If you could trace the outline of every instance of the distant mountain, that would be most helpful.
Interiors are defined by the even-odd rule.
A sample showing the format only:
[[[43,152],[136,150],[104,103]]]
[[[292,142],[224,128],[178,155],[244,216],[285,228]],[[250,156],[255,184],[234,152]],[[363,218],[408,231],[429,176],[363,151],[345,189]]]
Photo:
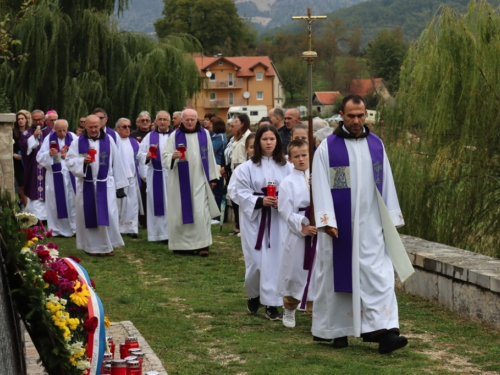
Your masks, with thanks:
[[[234,0],[237,7],[239,15],[251,21],[259,31],[277,27],[292,23],[291,16],[297,16],[306,15],[308,6],[311,8],[313,15],[323,15],[338,9],[348,7],[368,0],[254,0]],[[162,13],[164,5],[163,0],[129,0],[129,9],[117,18],[118,23],[121,28],[125,30],[138,31],[150,33],[154,31],[154,23],[157,19],[162,17]]]

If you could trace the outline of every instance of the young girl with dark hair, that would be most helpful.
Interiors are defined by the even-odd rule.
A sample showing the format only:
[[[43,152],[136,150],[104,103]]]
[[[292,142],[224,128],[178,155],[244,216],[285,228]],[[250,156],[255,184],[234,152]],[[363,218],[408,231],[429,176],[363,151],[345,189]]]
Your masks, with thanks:
[[[276,307],[282,305],[282,300],[277,294],[277,284],[282,248],[282,241],[281,236],[286,225],[280,217],[277,210],[278,199],[267,186],[274,187],[278,195],[280,182],[290,173],[293,168],[291,164],[287,163],[283,151],[283,145],[275,127],[266,125],[258,129],[255,137],[253,157],[238,167],[235,189],[230,191],[230,197],[240,204],[240,218],[242,245],[245,260],[246,270],[244,287],[248,295],[247,310],[253,314],[257,313],[260,303],[266,306],[266,316],[271,320],[280,320],[282,316]]]

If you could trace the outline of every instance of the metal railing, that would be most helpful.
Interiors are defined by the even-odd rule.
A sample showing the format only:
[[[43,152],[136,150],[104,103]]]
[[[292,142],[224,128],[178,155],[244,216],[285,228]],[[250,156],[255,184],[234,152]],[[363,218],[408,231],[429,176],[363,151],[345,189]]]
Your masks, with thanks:
[[[243,79],[241,78],[236,78],[231,81],[227,80],[223,80],[209,81],[207,82],[206,89],[223,89],[242,88],[243,86]]]
[[[204,108],[228,108],[232,106],[238,106],[245,105],[245,99],[241,98],[227,99],[229,98],[224,98],[222,99],[212,100],[208,99],[204,99]]]

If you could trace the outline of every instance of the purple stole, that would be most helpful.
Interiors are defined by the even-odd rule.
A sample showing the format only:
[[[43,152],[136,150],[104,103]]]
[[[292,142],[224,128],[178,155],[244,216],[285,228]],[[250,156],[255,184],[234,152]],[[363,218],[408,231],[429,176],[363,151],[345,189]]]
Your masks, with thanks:
[[[106,129],[106,134],[110,135],[113,139],[115,142],[116,145],[117,143],[117,135],[116,131],[115,131],[112,129],[108,127],[104,128]]]
[[[307,302],[308,290],[310,285],[310,281],[312,273],[314,260],[316,252],[317,240],[317,236],[305,236],[305,249],[304,256],[303,269],[309,271],[308,273],[306,285],[304,291],[302,300],[300,306],[301,310],[305,308]],[[310,205],[306,208],[299,208],[299,212],[301,211],[305,211],[304,216],[310,220]]]
[[[178,161],[180,192],[183,224],[189,224],[194,223],[190,178],[189,173],[189,162],[186,158]],[[207,136],[203,127],[198,132],[198,139],[203,168],[207,180],[209,181],[208,149]],[[175,140],[176,150],[181,143],[186,146],[186,152],[188,152],[187,145],[186,134],[178,129],[175,133]]]
[[[138,182],[138,186],[140,190],[142,183],[139,172],[138,167],[137,155],[139,150],[139,143],[134,138],[130,137],[128,138],[132,147],[134,155],[135,167],[136,171],[136,175]]]
[[[55,195],[56,202],[57,214],[58,219],[63,219],[68,218],[68,214],[67,207],[65,191],[64,180],[62,173],[62,163],[60,162],[52,165],[53,179]],[[49,135],[49,148],[51,142],[56,142],[58,152],[60,152],[59,144],[57,134],[54,132]],[[73,139],[70,133],[68,132],[65,138],[65,145],[69,147]],[[75,186],[74,181],[74,176],[68,171],[72,184],[74,190]]]
[[[159,133],[155,130],[150,133],[150,139],[149,137],[150,144],[157,144],[157,157],[150,160],[153,166],[153,186],[154,208],[154,216],[164,216],[165,214],[164,196],[163,171],[161,159],[161,152],[159,140]]]
[[[270,244],[271,222],[271,216],[272,212],[270,206],[263,206],[261,209],[261,219],[257,239],[255,246],[255,250],[261,250],[265,231],[266,227],[266,223],[267,221],[268,247],[270,249]],[[261,189],[263,193],[253,193],[254,196],[259,196],[263,197],[267,196],[267,187]],[[279,193],[277,190],[276,197],[278,197]]]
[[[331,191],[337,223],[339,236],[338,238],[332,238],[333,246],[334,290],[337,292],[352,293],[352,236],[351,191],[346,176],[344,168],[349,167],[350,163],[345,139],[333,134],[327,137],[329,157],[329,167],[338,170]],[[376,186],[382,195],[383,167],[383,162],[384,154],[382,140],[371,133],[366,137],[372,161],[374,178]]]
[[[85,223],[85,228],[96,228],[99,226],[109,226],[108,204],[107,195],[107,181],[109,169],[110,149],[110,138],[106,135],[98,141],[100,146],[99,153],[99,158],[95,161],[99,160],[99,166],[95,188],[92,173],[92,168],[88,164],[86,175],[83,184],[83,200]],[[88,138],[84,136],[80,136],[78,140],[79,144],[79,154],[86,154],[89,148],[89,142]]]

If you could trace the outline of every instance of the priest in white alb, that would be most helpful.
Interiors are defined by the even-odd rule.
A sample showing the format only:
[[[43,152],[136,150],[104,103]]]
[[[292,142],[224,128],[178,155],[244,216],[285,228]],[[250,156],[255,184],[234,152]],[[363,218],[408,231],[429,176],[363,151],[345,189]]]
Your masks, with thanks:
[[[138,223],[139,213],[142,213],[142,202],[140,194],[140,184],[142,181],[138,172],[138,163],[137,156],[139,152],[139,144],[134,138],[130,137],[131,121],[126,118],[121,118],[116,122],[115,130],[118,135],[118,140],[123,158],[124,169],[128,179],[129,185],[124,190],[126,196],[118,200],[119,208],[119,223],[120,233],[125,234],[133,238],[138,238]]]
[[[312,185],[316,225],[318,229],[318,243],[313,277],[315,286],[312,331],[315,341],[333,341],[333,347],[338,348],[348,347],[348,336],[363,337],[364,341],[379,343],[378,353],[388,353],[406,346],[407,339],[399,333],[398,306],[394,289],[395,283],[394,268],[390,258],[382,224],[381,213],[385,209],[392,220],[391,229],[404,225],[390,166],[382,141],[363,124],[367,114],[364,99],[357,95],[348,95],[343,99],[341,115],[343,120],[333,134],[321,143],[314,156]],[[383,198],[383,203],[379,203],[378,194]],[[408,257],[403,248],[402,257]]]
[[[66,157],[66,165],[76,178],[76,230],[77,248],[83,250],[90,255],[114,255],[113,249],[124,245],[119,229],[119,221],[117,203],[117,199],[124,196],[124,188],[128,186],[128,179],[123,166],[123,162],[113,139],[101,129],[99,116],[91,115],[87,117],[84,134],[73,142]]]
[[[47,227],[52,230],[54,236],[71,237],[75,235],[75,216],[74,197],[75,179],[66,166],[65,158],[71,144],[76,137],[74,133],[68,131],[68,122],[63,119],[58,119],[55,123],[53,132],[48,135],[44,140],[36,157],[37,162],[46,169],[45,184],[45,196],[47,220]]]
[[[212,243],[211,226],[211,219],[219,216],[220,212],[211,190],[216,183],[219,177],[209,132],[201,126],[198,120],[196,110],[187,109],[182,112],[182,124],[167,140],[166,146],[162,152],[162,163],[169,168],[169,173],[167,193],[169,198],[167,211],[169,234],[169,248],[178,252],[196,252],[201,256],[208,256],[209,247]]]
[[[143,180],[146,181],[147,209],[146,208],[147,221],[148,241],[158,241],[164,244],[168,244],[169,235],[167,215],[168,211],[167,204],[167,192],[168,168],[162,159],[162,153],[166,146],[166,142],[170,134],[168,125],[170,122],[170,116],[168,112],[164,111],[158,111],[156,119],[156,129],[150,132],[142,139],[138,156],[140,173]]]

